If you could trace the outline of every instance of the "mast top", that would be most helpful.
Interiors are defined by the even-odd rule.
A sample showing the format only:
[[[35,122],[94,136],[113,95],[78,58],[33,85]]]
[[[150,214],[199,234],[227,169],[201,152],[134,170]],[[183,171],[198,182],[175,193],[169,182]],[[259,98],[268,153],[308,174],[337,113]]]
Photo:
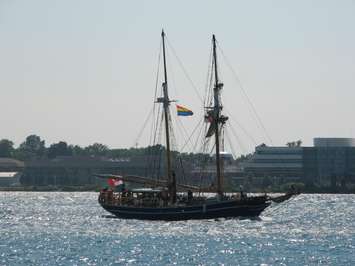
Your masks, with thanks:
[[[165,37],[165,33],[163,28],[162,30],[161,35],[163,37]]]

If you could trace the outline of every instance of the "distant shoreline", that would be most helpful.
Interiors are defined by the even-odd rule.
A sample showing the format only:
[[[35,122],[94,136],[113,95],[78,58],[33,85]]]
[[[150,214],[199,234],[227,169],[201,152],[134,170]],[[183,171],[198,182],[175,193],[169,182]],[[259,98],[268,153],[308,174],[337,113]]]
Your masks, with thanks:
[[[101,189],[100,188],[96,188],[83,186],[83,187],[78,186],[72,187],[68,186],[64,187],[42,186],[19,186],[17,187],[0,187],[0,191],[17,192],[97,192]]]
[[[100,187],[74,186],[57,187],[51,186],[19,186],[17,187],[0,187],[0,192],[100,192]],[[300,193],[302,194],[355,194],[355,192],[353,191],[332,191],[325,189],[324,190],[310,191],[306,191]],[[285,193],[288,191],[246,191],[249,193],[268,193],[266,194],[275,193]],[[235,193],[240,191],[229,191],[231,192],[226,192],[229,193]]]

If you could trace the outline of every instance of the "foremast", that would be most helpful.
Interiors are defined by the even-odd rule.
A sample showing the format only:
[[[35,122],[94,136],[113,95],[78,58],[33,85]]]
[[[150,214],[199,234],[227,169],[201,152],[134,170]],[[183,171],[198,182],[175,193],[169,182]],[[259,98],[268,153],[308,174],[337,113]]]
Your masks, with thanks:
[[[228,117],[221,115],[222,107],[220,99],[220,91],[224,84],[219,82],[218,71],[216,45],[216,39],[214,33],[212,38],[213,46],[213,56],[214,74],[215,82],[213,90],[214,101],[213,112],[212,118],[213,118],[212,124],[214,124],[215,142],[216,164],[217,187],[216,191],[220,199],[223,197],[224,187],[224,183],[222,171],[221,167],[222,163],[220,153],[220,135],[222,127],[226,121],[227,121]]]
[[[163,29],[161,35],[162,39],[163,53],[164,75],[164,81],[162,85],[163,89],[163,97],[157,99],[157,102],[163,103],[163,107],[165,124],[166,149],[166,172],[168,184],[169,199],[172,204],[176,202],[176,180],[175,173],[172,172],[171,154],[170,141],[170,131],[169,108],[171,100],[169,98],[168,91],[168,87],[167,70],[166,63],[165,40],[165,34]]]

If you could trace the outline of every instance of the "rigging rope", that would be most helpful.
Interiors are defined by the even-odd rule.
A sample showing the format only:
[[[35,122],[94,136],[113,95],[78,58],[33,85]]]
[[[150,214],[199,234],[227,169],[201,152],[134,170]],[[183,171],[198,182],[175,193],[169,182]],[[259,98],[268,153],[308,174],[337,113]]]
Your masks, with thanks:
[[[243,152],[244,153],[248,152],[247,151],[242,143],[239,139],[234,129],[231,125],[229,121],[226,122],[229,123],[232,133],[234,137],[238,143],[240,147]]]
[[[157,180],[160,176],[161,163],[162,149],[160,149],[158,155],[153,157],[154,162],[154,166],[153,170],[156,169],[157,173],[156,171]],[[158,137],[158,139],[154,146],[152,147],[156,147],[157,144],[156,143],[160,143],[161,142],[163,127],[164,115],[162,111],[161,114],[159,126],[159,130],[157,135]]]
[[[242,92],[250,106],[252,111],[253,112],[256,119],[257,123],[261,128],[264,132],[265,135],[270,143],[273,144],[272,140],[269,135],[266,129],[266,128],[262,122],[262,121],[256,110],[256,109],[252,103],[245,90],[236,72],[231,65],[229,61],[223,52],[223,51],[217,42],[217,46],[223,57],[227,65],[231,71],[233,73],[234,77],[239,85]]]
[[[146,127],[147,124],[150,119],[154,109],[154,105],[153,107],[148,114],[146,119],[141,129],[140,130],[138,135],[133,145],[134,146],[136,144],[138,144],[138,142],[143,132]]]
[[[186,143],[190,143],[191,145],[191,139],[189,137],[188,133],[181,120],[181,119],[178,118],[180,117],[176,117],[175,121],[176,121],[177,128],[179,129],[180,133],[184,138],[184,139],[188,139],[187,140],[185,143],[184,148],[186,145]],[[183,151],[182,147],[181,149],[179,149],[180,152],[184,152]]]
[[[204,104],[203,108],[207,106],[208,106],[209,102],[210,103],[212,91],[211,93],[211,86],[213,78],[213,75],[211,74],[213,69],[212,53],[213,49],[211,44],[209,59],[208,63],[207,76],[205,86],[205,97],[203,103]]]
[[[240,123],[235,119],[234,118],[231,114],[227,108],[224,109],[226,109],[226,113],[229,114],[229,118],[231,118],[231,121],[232,119],[237,125],[244,133],[253,143],[256,147],[257,143],[256,140],[254,138],[251,134],[249,134],[247,130],[243,127],[241,123]],[[231,122],[230,125],[232,126]]]
[[[158,84],[160,69],[161,56],[162,46],[162,42],[161,40],[160,44],[158,56],[157,72],[156,75],[155,86],[154,101],[157,99],[158,88]],[[153,120],[151,131],[150,139],[149,143],[152,144],[153,138],[155,135],[156,129],[155,131],[155,126],[157,126],[157,125]],[[153,117],[155,117],[156,113],[156,106],[155,102],[153,102]],[[159,112],[159,109],[158,110]]]
[[[230,137],[228,131],[225,131],[225,134],[228,145],[229,143],[230,149],[232,153],[235,157],[236,158],[237,158],[237,154],[235,150]]]
[[[202,103],[203,101],[203,100],[198,91],[197,87],[192,80],[188,74],[180,59],[175,51],[175,50],[171,44],[168,38],[166,38],[167,42],[167,43],[169,47],[173,53],[179,64],[185,76],[188,80],[194,89],[194,90],[196,94],[200,100]]]
[[[154,136],[154,140],[148,152],[149,160],[148,164],[153,176],[154,176],[155,172],[154,174],[155,169],[157,171],[156,174],[158,179],[158,168],[161,168],[159,167],[161,166],[157,167],[157,159],[158,161],[158,165],[161,165],[159,164],[160,158],[161,157],[154,153],[154,149],[156,146],[156,139],[157,133],[155,133]],[[159,126],[159,120],[157,120],[155,130],[156,132],[159,128],[158,138],[160,136],[161,128],[161,122]]]
[[[172,82],[169,82],[169,91],[171,92],[173,90],[177,99],[179,99],[179,95],[176,84],[174,69],[171,63],[171,60],[168,60],[169,56],[170,56],[169,51],[170,50],[166,50],[166,54],[168,69],[169,69],[170,79],[168,79]]]
[[[170,108],[168,114],[169,124],[169,128],[171,144],[171,151],[177,151],[178,149],[178,144],[176,139],[174,130],[173,129],[173,122],[172,117],[170,112]]]
[[[160,41],[160,43],[158,53],[157,69],[155,83],[154,98],[152,112],[151,110],[152,116],[152,123],[150,131],[149,143],[150,147],[148,150],[148,157],[147,166],[145,170],[147,176],[152,176],[153,178],[155,174],[156,164],[156,157],[153,150],[155,145],[156,138],[156,134],[158,127],[158,118],[156,122],[154,118],[155,117],[157,110],[156,111],[157,108],[155,103],[155,99],[157,99],[158,89],[158,85],[160,70],[161,59],[162,45],[162,41]],[[140,135],[142,134],[144,129],[142,129]],[[159,108],[158,110],[158,114],[157,119],[159,116]],[[158,175],[158,171],[156,174]]]
[[[187,146],[188,143],[192,143],[191,142],[193,138],[193,136],[197,129],[200,128],[201,131],[201,129],[200,125],[203,120],[202,118],[197,124],[193,130],[190,136],[191,137],[188,137],[186,142],[182,145],[181,151],[184,151],[186,146]],[[196,143],[198,142],[195,142],[195,147],[193,144],[192,147],[194,147],[192,150],[191,148],[192,153],[195,149],[194,148],[196,147]],[[199,135],[198,136],[199,138]]]

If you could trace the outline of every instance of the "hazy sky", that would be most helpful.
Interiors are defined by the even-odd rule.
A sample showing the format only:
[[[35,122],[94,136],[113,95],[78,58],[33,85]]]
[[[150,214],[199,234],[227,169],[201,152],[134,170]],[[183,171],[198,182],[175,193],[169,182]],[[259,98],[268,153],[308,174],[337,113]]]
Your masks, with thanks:
[[[30,1],[0,0],[0,90],[1,94],[0,117],[0,138],[12,139],[17,146],[28,134],[36,134],[45,139],[47,145],[61,140],[85,146],[97,141],[112,147],[129,147],[133,145],[153,102],[161,28],[165,29],[169,40],[194,83],[202,96],[205,87],[212,33],[216,34],[219,44],[238,76],[275,145],[283,145],[289,141],[302,139],[306,145],[312,145],[312,137],[355,137],[355,1],[310,1],[150,1],[64,1],[37,0]],[[256,143],[267,142],[265,134],[258,126],[234,76],[221,57],[221,76],[225,85],[223,93],[225,105],[229,112],[253,137]],[[192,108],[198,115],[201,104],[193,88],[183,74],[178,62],[170,51],[169,58],[169,75],[171,87],[171,98],[178,98],[182,104]],[[235,140],[236,149],[244,153],[253,150],[254,145],[234,123],[239,142],[245,143],[243,147]],[[183,118],[187,129],[191,129],[198,118]],[[138,145],[143,146],[147,144],[142,140]]]

